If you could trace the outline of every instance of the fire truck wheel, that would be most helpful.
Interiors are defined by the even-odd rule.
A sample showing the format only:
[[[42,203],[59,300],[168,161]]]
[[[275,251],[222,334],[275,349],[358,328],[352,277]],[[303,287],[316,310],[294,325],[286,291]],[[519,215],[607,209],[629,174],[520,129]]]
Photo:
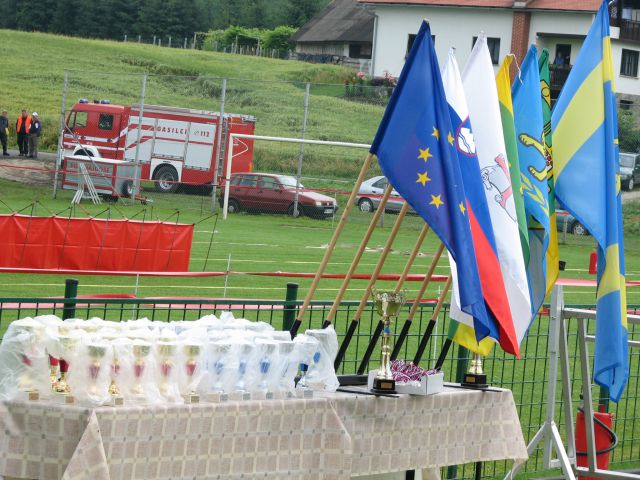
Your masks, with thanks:
[[[126,180],[122,185],[121,189],[121,193],[125,196],[130,198],[133,197],[134,193],[133,182],[130,180]]]
[[[176,191],[179,187],[178,180],[178,175],[176,169],[172,166],[168,165],[164,165],[155,170],[153,179],[155,180],[155,189],[160,192],[165,193],[171,193]]]

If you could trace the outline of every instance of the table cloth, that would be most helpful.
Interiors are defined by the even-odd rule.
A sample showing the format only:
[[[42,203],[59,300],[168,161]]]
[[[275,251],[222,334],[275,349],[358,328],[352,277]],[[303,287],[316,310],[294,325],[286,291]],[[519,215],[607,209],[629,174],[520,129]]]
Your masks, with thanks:
[[[264,400],[183,405],[99,407],[94,408],[41,402],[2,402],[0,409],[0,476],[35,479],[95,480],[118,479],[249,479],[272,478],[301,479],[347,479],[353,476],[502,459],[525,461],[527,454],[512,394],[507,390],[481,392],[447,388],[444,392],[426,397],[401,396],[390,398],[339,393],[319,393],[311,399]]]

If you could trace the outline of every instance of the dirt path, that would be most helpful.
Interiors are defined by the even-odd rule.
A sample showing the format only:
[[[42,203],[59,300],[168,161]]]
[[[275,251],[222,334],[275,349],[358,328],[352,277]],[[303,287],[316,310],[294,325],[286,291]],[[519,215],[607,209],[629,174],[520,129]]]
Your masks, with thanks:
[[[28,185],[52,185],[54,173],[56,155],[49,153],[40,153],[38,160],[27,158],[18,157],[16,152],[10,152],[12,156],[0,156],[0,178],[16,181]]]

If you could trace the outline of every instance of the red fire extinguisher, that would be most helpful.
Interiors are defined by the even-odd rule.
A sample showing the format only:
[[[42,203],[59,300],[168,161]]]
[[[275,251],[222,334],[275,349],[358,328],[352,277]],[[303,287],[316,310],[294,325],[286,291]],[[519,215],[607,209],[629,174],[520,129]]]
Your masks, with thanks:
[[[594,425],[596,456],[596,464],[598,469],[608,470],[610,456],[610,452],[617,446],[618,442],[617,436],[613,430],[613,414],[604,411],[604,407],[600,404],[600,412],[594,412]],[[577,465],[583,467],[588,467],[587,450],[587,443],[585,425],[584,409],[579,408],[576,419],[575,438],[575,444],[577,459]],[[577,477],[582,480],[597,480],[593,477]]]

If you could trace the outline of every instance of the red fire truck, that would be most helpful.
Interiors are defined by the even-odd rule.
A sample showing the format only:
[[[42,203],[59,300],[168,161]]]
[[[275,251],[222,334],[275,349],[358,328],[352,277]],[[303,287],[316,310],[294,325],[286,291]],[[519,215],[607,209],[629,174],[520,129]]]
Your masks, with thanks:
[[[181,181],[188,184],[205,185],[213,183],[216,167],[220,178],[224,178],[226,153],[230,133],[254,134],[255,128],[255,117],[235,114],[223,114],[222,122],[218,112],[150,105],[144,105],[140,133],[138,129],[140,110],[138,106],[125,106],[113,105],[106,101],[90,102],[82,98],[71,110],[67,118],[67,128],[63,135],[64,171],[69,156],[102,158],[131,162],[136,160],[136,149],[141,167],[141,180],[154,180],[156,190],[163,192],[175,192]],[[253,141],[246,139],[234,139],[234,155],[232,172],[248,172],[252,170],[253,154]],[[216,159],[218,135],[217,128],[222,128],[221,143],[218,160]]]

